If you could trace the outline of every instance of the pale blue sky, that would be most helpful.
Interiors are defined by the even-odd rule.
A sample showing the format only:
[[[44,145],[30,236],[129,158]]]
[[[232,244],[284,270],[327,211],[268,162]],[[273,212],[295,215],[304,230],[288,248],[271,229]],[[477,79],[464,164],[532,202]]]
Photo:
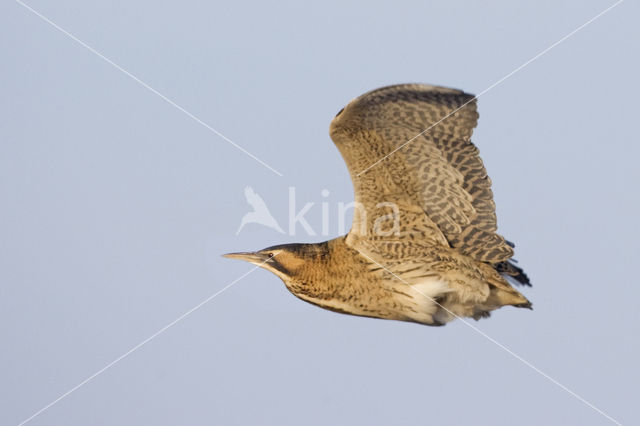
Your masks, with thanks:
[[[347,169],[328,136],[329,121],[346,102],[369,89],[398,82],[426,82],[478,93],[615,2],[611,1],[496,1],[275,3],[183,1],[92,2],[31,0],[26,3],[282,173],[276,175],[13,0],[0,3],[0,342],[0,424],[16,425],[249,270],[250,265],[221,258],[219,254],[294,241],[321,241],[326,237],[290,236],[251,224],[236,236],[241,217],[248,211],[243,190],[248,184],[265,199],[275,217],[286,227],[288,188],[294,185],[299,203],[316,202],[306,217],[314,228],[321,229],[320,201],[330,203],[330,237],[337,236],[336,205],[353,199]],[[319,309],[294,298],[276,276],[259,269],[31,421],[29,425],[356,425],[361,424],[606,425],[608,420],[459,321],[440,328],[346,316]],[[507,308],[474,325],[624,425],[638,423],[637,390],[640,360],[637,262],[639,233],[638,54],[638,5],[628,0],[479,98],[480,122],[474,136],[493,182],[501,233],[516,243],[516,256],[535,284],[524,291],[534,304],[534,312]]]

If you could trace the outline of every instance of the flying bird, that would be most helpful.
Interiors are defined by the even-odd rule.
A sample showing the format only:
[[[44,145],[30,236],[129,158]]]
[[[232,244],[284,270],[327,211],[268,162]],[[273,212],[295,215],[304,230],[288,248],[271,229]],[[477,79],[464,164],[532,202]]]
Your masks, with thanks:
[[[347,314],[440,326],[456,318],[467,317],[478,319],[489,316],[491,311],[507,305],[530,309],[532,303],[510,284],[530,285],[529,278],[512,260],[514,246],[498,234],[491,182],[475,147],[470,140],[478,119],[476,97],[459,90],[419,84],[405,84],[385,87],[367,93],[353,100],[338,113],[330,124],[330,135],[345,161],[353,182],[356,204],[352,227],[348,234],[322,243],[277,245],[255,252],[231,253],[224,256],[248,261],[272,272],[281,278],[290,292],[301,299],[326,309]]]

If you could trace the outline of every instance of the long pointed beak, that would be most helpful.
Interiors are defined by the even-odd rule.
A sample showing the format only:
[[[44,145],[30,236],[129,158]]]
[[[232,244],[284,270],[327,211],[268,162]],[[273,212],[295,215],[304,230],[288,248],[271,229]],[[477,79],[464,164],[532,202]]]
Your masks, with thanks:
[[[262,264],[269,259],[268,256],[260,253],[252,252],[239,252],[235,253],[230,253],[224,254],[221,256],[228,258],[242,260],[255,264]]]

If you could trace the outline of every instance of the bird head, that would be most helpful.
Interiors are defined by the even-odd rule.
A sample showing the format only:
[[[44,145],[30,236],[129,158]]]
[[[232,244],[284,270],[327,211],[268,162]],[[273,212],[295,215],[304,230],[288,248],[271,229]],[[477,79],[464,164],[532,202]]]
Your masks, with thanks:
[[[307,273],[312,267],[322,256],[322,251],[320,247],[325,244],[284,244],[270,247],[254,252],[241,252],[224,254],[223,256],[229,258],[243,260],[270,271],[280,277],[291,290],[290,285],[307,278]]]

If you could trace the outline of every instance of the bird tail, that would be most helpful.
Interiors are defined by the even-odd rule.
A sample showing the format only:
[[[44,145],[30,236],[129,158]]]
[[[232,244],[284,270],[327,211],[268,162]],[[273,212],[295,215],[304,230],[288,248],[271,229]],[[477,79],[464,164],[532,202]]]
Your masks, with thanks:
[[[503,276],[496,276],[488,280],[490,287],[490,294],[485,304],[494,308],[507,305],[524,308],[532,309],[532,303],[521,293],[515,288],[511,286],[507,279]]]
[[[521,293],[511,285],[510,281],[514,281],[519,284],[530,285],[529,280],[523,270],[510,261],[507,261],[496,264],[482,264],[486,268],[487,280],[490,290],[489,296],[478,308],[476,313],[473,317],[477,319],[497,308],[507,305],[522,308],[532,309],[532,303]]]
[[[495,286],[491,288],[489,297],[485,303],[494,308],[508,305],[521,308],[533,309],[532,304],[527,298],[514,288],[508,285],[504,286]]]

